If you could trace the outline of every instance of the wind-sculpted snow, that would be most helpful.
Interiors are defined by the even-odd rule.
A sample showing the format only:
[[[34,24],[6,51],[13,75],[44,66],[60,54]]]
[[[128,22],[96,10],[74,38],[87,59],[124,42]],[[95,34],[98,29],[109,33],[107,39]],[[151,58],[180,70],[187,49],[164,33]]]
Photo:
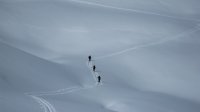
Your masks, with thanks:
[[[200,48],[200,26],[199,8],[200,2],[197,0],[138,0],[0,0],[0,112],[148,112],[200,112],[200,90],[198,86],[200,85],[200,53],[198,52]],[[102,77],[101,83],[97,83],[97,75]],[[92,55],[92,61],[88,62],[87,56]],[[97,66],[95,72],[92,70],[93,65]]]

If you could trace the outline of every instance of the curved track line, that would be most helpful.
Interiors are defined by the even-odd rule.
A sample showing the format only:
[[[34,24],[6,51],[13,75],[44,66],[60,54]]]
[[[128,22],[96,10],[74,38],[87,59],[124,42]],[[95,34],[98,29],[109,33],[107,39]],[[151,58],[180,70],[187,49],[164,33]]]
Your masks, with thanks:
[[[96,57],[95,60],[103,59],[106,58],[122,54],[130,51],[138,49],[147,47],[156,45],[160,44],[173,40],[181,37],[187,35],[191,34],[200,30],[199,27],[200,26],[198,26],[193,28],[189,30],[188,30],[185,32],[179,34],[172,37],[163,39],[159,41],[154,42],[142,45],[135,46],[127,49],[125,49],[121,51],[115,52],[107,55],[101,56]]]
[[[83,87],[76,86],[68,88],[60,89],[54,91],[44,92],[33,92],[25,93],[25,95],[27,95],[33,99],[41,105],[43,110],[45,111],[43,112],[56,112],[56,108],[55,110],[54,106],[44,99],[38,96],[56,95],[65,94],[81,90],[88,89],[92,88],[97,87],[97,84],[96,84],[94,85]],[[92,74],[95,81],[97,80],[95,76],[96,75],[95,72],[93,72],[91,68],[93,65],[93,63],[91,62],[87,64],[86,62],[86,64],[89,69],[90,69],[91,73]],[[97,75],[99,75],[98,72]]]
[[[82,90],[87,89],[93,88],[97,86],[96,85],[92,85],[92,86],[81,87],[65,89],[61,89],[54,91],[46,92],[42,92],[36,93],[38,92],[30,93],[25,93],[25,95],[27,95],[33,99],[43,107],[41,107],[44,111],[45,112],[57,112],[53,105],[49,103],[49,102],[42,98],[40,97],[43,96],[54,95],[67,94],[73,92]]]
[[[133,9],[122,8],[108,5],[106,5],[98,3],[85,1],[79,0],[67,0],[70,1],[83,4],[91,5],[107,8],[119,10],[132,12],[136,13],[140,13],[150,15],[154,15],[164,17],[175,19],[184,20],[191,21],[200,22],[200,20],[198,19],[192,19],[179,17],[167,15],[162,14],[154,12],[146,11],[139,10]]]
[[[45,92],[37,92],[29,93],[25,93],[25,95],[27,95],[33,99],[41,105],[43,110],[45,111],[43,112],[56,112],[56,110],[53,105],[49,103],[49,102],[42,98],[41,97],[41,96],[56,95],[65,94],[81,90],[88,89],[96,87],[96,85],[91,85],[93,86],[80,87],[76,87],[61,89],[55,91]]]
[[[30,95],[28,95],[41,105],[44,110],[44,112],[56,112],[55,108],[48,102],[42,98],[36,96]]]

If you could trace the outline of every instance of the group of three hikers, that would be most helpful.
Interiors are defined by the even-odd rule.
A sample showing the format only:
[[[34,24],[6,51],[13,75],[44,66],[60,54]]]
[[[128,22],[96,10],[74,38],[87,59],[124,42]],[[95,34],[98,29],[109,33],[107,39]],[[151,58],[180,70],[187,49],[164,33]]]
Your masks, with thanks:
[[[101,81],[101,76],[99,74],[97,78],[98,79],[98,83],[102,82]],[[96,66],[94,64],[92,68],[93,70],[94,73],[96,69]],[[92,57],[90,56],[92,55],[88,56],[88,59],[90,63],[92,58]]]

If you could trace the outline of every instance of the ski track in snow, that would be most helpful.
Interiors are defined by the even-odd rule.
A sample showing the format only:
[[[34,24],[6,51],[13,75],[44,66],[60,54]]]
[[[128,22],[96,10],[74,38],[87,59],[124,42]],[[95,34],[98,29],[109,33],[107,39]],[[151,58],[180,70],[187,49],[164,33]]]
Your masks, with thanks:
[[[32,95],[28,95],[41,105],[41,107],[44,111],[45,112],[56,112],[56,109],[47,101],[42,98]]]
[[[46,100],[42,98],[42,96],[55,95],[67,94],[73,92],[82,90],[87,89],[93,88],[98,86],[97,82],[95,85],[86,86],[84,87],[76,86],[67,88],[59,89],[54,91],[42,92],[28,92],[24,94],[30,97],[35,100],[35,101],[41,105],[41,107],[44,111],[45,112],[57,112],[53,105]],[[90,69],[91,73],[92,74],[95,81],[96,83],[97,81],[96,77],[99,75],[98,72],[93,72],[92,67],[93,65],[92,60],[91,62],[87,62],[86,64],[89,69]],[[99,86],[103,85],[101,84],[103,83],[99,84]]]
[[[162,14],[154,12],[148,11],[139,10],[135,9],[131,9],[118,7],[107,5],[99,3],[86,1],[78,0],[67,0],[69,1],[77,3],[91,5],[101,7],[113,9],[124,11],[128,11],[131,12],[144,14],[148,15],[152,15],[164,17],[170,18],[174,19],[183,20],[191,21],[200,22],[200,21],[199,19],[195,19],[185,18],[174,16]]]
[[[136,46],[129,48],[116,52],[111,53],[106,55],[100,56],[95,57],[95,60],[98,60],[111,57],[114,56],[116,56],[130,51],[135,50],[142,48],[148,47],[160,44],[173,40],[177,39],[186,35],[188,35],[194,33],[198,31],[200,31],[200,25],[197,25],[197,26],[189,30],[185,31],[184,32],[174,36],[170,37],[167,38],[167,37],[163,39],[153,42],[146,44]]]

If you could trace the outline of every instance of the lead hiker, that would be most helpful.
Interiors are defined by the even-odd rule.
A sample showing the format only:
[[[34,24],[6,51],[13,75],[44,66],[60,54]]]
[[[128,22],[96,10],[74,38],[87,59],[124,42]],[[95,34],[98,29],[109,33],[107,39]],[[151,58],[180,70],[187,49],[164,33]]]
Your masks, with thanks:
[[[88,57],[89,63],[91,60],[91,55],[89,55]]]

